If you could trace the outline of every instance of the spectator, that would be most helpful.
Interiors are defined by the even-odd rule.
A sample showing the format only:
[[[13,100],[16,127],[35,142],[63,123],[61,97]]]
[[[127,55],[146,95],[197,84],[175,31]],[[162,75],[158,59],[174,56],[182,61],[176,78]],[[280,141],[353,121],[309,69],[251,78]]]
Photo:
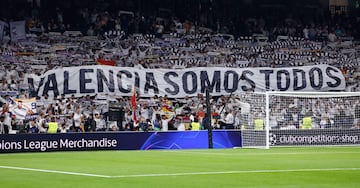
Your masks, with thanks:
[[[336,42],[337,41],[337,37],[335,33],[333,32],[335,31],[331,31],[328,36],[329,43],[330,42]]]
[[[165,116],[167,115],[162,115],[161,124],[162,126],[161,131],[168,131],[169,129],[169,123],[173,118],[173,117],[171,114],[170,117]]]
[[[27,125],[26,128],[29,134],[30,133],[39,133],[39,130],[35,121],[34,120],[30,120]]]
[[[0,134],[8,134],[8,130],[9,132],[7,125],[4,124],[4,120],[5,118],[2,114],[0,117]]]
[[[82,114],[80,112],[80,108],[77,108],[74,114],[73,115],[73,130],[76,132],[81,132],[83,131],[81,127],[82,121]]]
[[[159,113],[156,113],[155,118],[155,120],[154,118],[152,122],[153,126],[153,129],[156,131],[160,131],[162,128],[162,124],[161,126],[162,121],[161,117]]]
[[[197,131],[201,129],[201,126],[199,122],[199,118],[196,116],[195,115],[194,120],[195,121],[191,122],[190,127],[192,131]]]
[[[353,126],[355,128],[360,128],[360,104],[356,104],[355,107],[355,112],[354,119],[355,117],[354,121]]]
[[[106,123],[103,117],[103,115],[102,115],[97,112],[96,114],[95,112],[95,117],[94,119],[96,123],[96,131],[105,131],[107,127],[106,128]]]
[[[93,114],[89,114],[89,115],[86,119],[84,123],[84,131],[87,132],[94,132],[96,129],[97,125],[96,124],[96,120],[95,122]]]
[[[222,120],[223,119],[219,120],[221,130],[222,129],[232,129],[234,128],[234,124],[235,120],[233,114],[232,115],[232,110],[229,110],[225,112],[225,118],[226,119]]]

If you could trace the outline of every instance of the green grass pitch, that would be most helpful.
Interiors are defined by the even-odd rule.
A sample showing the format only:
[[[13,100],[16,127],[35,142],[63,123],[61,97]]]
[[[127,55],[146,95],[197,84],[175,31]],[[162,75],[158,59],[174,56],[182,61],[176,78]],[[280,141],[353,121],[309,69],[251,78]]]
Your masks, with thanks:
[[[133,188],[137,187],[156,188],[183,188],[187,187],[196,188],[208,188],[212,187],[221,188],[256,187],[293,187],[322,188],[339,187],[344,188],[360,186],[360,147],[291,147],[287,148],[272,148],[268,150],[260,149],[233,149],[193,150],[163,150],[141,151],[106,151],[72,152],[27,153],[9,154],[0,154],[0,188],[98,188]]]

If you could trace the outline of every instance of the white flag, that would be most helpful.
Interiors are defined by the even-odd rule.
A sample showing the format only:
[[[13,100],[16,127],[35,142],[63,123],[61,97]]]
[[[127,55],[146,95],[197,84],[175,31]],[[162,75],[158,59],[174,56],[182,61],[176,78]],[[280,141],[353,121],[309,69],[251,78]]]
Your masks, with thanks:
[[[15,22],[10,22],[10,32],[11,40],[13,41],[17,41],[21,39],[25,39],[26,38],[25,25],[25,21],[17,21]]]

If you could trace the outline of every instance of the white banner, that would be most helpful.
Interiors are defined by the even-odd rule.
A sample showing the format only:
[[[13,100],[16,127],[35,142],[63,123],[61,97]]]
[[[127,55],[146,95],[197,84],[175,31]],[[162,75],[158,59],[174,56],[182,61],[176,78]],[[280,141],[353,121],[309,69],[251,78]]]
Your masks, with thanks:
[[[50,96],[65,94],[79,96],[99,94],[105,94],[121,96],[131,96],[134,85],[139,89],[139,93],[141,97],[151,97],[155,95],[173,97],[195,96],[199,93],[204,93],[207,86],[209,86],[210,94],[215,96],[246,91],[335,91],[345,90],[345,80],[343,75],[339,69],[333,66],[325,65],[296,67],[278,68],[246,68],[200,67],[179,70],[165,69],[139,69],[128,67],[119,67],[94,65],[94,66],[66,67],[48,71],[40,77],[35,75],[26,75],[26,79],[30,85],[34,88],[38,96],[42,96],[46,94]]]
[[[10,22],[10,32],[11,40],[13,41],[17,41],[22,39],[26,39],[25,25],[25,21],[17,21],[13,22]]]

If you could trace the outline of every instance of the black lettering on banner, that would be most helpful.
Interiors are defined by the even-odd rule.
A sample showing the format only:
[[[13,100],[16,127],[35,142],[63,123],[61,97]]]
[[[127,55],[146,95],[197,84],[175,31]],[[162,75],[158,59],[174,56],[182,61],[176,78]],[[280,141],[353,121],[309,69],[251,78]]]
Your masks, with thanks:
[[[95,71],[92,69],[80,69],[79,79],[80,83],[80,93],[93,93],[96,91],[93,89],[86,89],[86,85],[87,83],[91,83],[92,81],[92,79],[86,79],[86,73],[91,73]]]
[[[178,74],[175,72],[167,72],[164,74],[164,78],[165,82],[166,82],[174,88],[172,91],[170,88],[165,88],[165,91],[170,94],[173,95],[177,95],[179,92],[179,85],[175,82],[170,79],[170,76],[177,77],[178,77]]]
[[[297,91],[306,90],[333,90],[344,85],[344,78],[341,74],[340,70],[331,66],[322,65],[318,67],[312,66],[307,66],[303,68],[285,68],[279,69],[275,68],[247,69],[220,69],[212,68],[195,71],[191,69],[186,69],[182,71],[172,70],[162,70],[155,73],[146,73],[146,70],[124,69],[103,69],[99,67],[93,68],[91,67],[77,68],[75,72],[67,68],[59,72],[48,72],[45,77],[31,77],[27,79],[30,89],[34,96],[41,96],[46,94],[53,95],[65,94],[67,95],[77,93],[81,95],[98,92],[100,93],[108,91],[126,95],[132,92],[133,87],[141,88],[141,92],[147,97],[154,93],[166,93],[174,96],[178,96],[193,94],[197,92],[204,92],[207,87],[214,95],[233,92],[238,90],[245,91],[253,90],[257,88],[267,90],[278,90],[282,91],[289,90]],[[258,82],[262,86],[257,86]]]
[[[136,72],[134,72],[135,76],[135,84],[136,88],[140,88],[140,78],[138,73]]]
[[[326,75],[331,78],[335,81],[335,83],[329,82],[327,82],[327,85],[330,87],[336,87],[340,86],[341,82],[341,79],[336,76],[333,75],[332,72],[339,72],[338,70],[333,68],[334,67],[327,67],[326,70]]]
[[[279,70],[277,73],[277,86],[278,90],[283,91],[285,91],[289,89],[290,85],[290,73],[286,70]],[[283,83],[282,75],[286,76],[285,77],[285,87],[282,87]]]
[[[188,94],[192,94],[196,93],[197,89],[197,77],[196,73],[195,73],[191,71],[188,71],[184,73],[182,77],[183,86],[184,92]],[[189,76],[192,78],[190,78],[192,82],[192,89],[189,89],[188,83],[187,81]]]
[[[254,90],[256,86],[255,82],[251,80],[248,76],[248,75],[253,76],[254,74],[254,73],[248,70],[246,70],[242,72],[241,80],[243,80],[248,83],[251,87],[241,86],[242,90],[245,91],[252,91]]]
[[[124,70],[122,70],[117,73],[117,80],[119,91],[122,93],[129,93],[133,90],[130,89],[134,86],[131,85],[127,85],[127,89],[123,87],[122,78],[124,77],[122,77],[123,75],[127,77],[128,78],[132,78],[132,74],[128,71]]]
[[[294,81],[294,91],[301,90],[305,88],[306,88],[307,85],[306,80],[306,76],[305,71],[304,71],[301,69],[293,69]],[[299,81],[301,81],[301,83],[299,86]]]
[[[97,69],[97,78],[98,88],[98,92],[102,92],[104,91],[103,82],[105,82],[105,83],[108,88],[110,92],[114,92],[115,89],[114,84],[113,71],[111,70],[109,70],[109,79],[107,79],[103,70],[101,69]]]
[[[44,84],[44,79],[46,78],[42,77],[41,76],[39,84],[37,88],[35,88],[34,81],[34,79],[32,78],[28,78],[28,83],[30,87],[34,88],[35,92],[36,92],[34,96],[38,96],[39,94],[40,87]]]
[[[215,87],[215,92],[220,92],[221,82],[221,72],[219,71],[214,71],[214,75],[212,79],[212,80],[211,84],[209,78],[207,71],[201,71],[200,74],[201,89],[201,93],[205,93],[206,89],[207,86],[209,90],[209,92],[214,92],[214,85]]]
[[[238,88],[239,76],[237,72],[233,71],[226,71],[224,77],[224,88],[227,93],[230,93],[236,91]],[[232,83],[232,87],[230,89],[229,83],[229,79],[230,75],[233,79]]]
[[[159,94],[159,90],[158,85],[154,77],[154,74],[151,72],[146,72],[146,82],[144,88],[144,93],[147,94],[148,94],[149,90],[150,89],[154,90],[154,94]]]
[[[315,89],[316,90],[320,90],[322,88],[323,82],[323,77],[322,70],[320,68],[314,67],[315,68],[311,68],[309,72],[310,77],[310,81],[311,87]],[[316,71],[319,79],[318,80],[318,84],[315,83],[315,73]]]
[[[41,95],[44,95],[49,93],[47,92],[52,90],[54,94],[54,96],[58,96],[59,94],[56,77],[55,73],[53,73],[48,75],[48,79],[44,86],[43,94]]]
[[[69,89],[69,73],[68,71],[64,71],[64,85],[63,94],[67,95],[68,94],[72,94],[76,93],[76,90],[73,90]]]
[[[270,74],[271,74],[275,71],[271,70],[260,70],[260,74],[261,73],[265,74],[265,87],[266,91],[270,90]]]

